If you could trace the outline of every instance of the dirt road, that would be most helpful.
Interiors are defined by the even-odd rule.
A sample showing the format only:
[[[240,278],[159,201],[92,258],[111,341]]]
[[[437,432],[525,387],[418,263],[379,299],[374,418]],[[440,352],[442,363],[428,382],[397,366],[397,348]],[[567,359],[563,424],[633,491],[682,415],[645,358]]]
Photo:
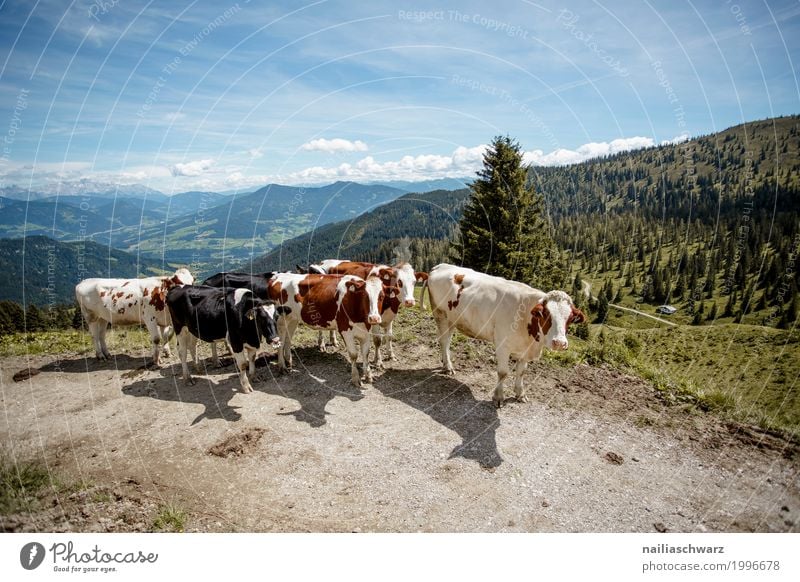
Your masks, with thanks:
[[[569,369],[546,363],[531,367],[526,378],[529,403],[510,402],[498,411],[490,404],[495,375],[486,346],[463,339],[455,344],[456,377],[441,376],[428,320],[409,323],[397,351],[400,358],[361,391],[349,385],[349,366],[341,354],[319,353],[309,340],[297,351],[294,373],[276,377],[274,361],[261,360],[254,394],[240,394],[232,366],[211,370],[192,387],[172,375],[180,371],[175,357],[160,371],[140,368],[147,349],[102,365],[80,354],[3,359],[0,436],[15,459],[41,459],[53,472],[98,487],[103,495],[63,494],[47,512],[0,517],[5,530],[55,530],[124,531],[149,529],[153,508],[168,502],[186,510],[188,531],[540,531],[544,532],[761,531],[799,531],[800,501],[797,451],[779,439],[717,420],[714,416],[662,403],[648,383],[615,371],[581,365]],[[17,384],[11,375],[29,365],[42,372]]]

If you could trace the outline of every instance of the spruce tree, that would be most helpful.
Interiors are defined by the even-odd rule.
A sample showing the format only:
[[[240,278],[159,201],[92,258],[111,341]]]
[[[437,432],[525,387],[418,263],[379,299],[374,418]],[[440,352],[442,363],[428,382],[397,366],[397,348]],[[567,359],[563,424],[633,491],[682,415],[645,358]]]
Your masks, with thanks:
[[[519,143],[507,136],[496,136],[483,156],[483,169],[477,172],[477,178],[471,185],[471,195],[467,202],[459,225],[460,235],[453,240],[451,255],[455,261],[475,270],[530,284],[546,291],[563,284],[563,274],[559,264],[559,258],[549,232],[549,225],[545,218],[543,198],[528,183],[528,169],[523,164],[522,153]]]

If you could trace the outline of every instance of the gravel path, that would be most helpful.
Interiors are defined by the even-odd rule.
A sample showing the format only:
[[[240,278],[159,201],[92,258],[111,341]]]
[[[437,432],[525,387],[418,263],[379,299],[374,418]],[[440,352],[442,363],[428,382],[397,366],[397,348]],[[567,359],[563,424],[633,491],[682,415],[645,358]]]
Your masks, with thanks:
[[[275,376],[275,362],[261,359],[254,394],[240,394],[232,366],[211,370],[193,386],[183,386],[175,357],[161,370],[142,369],[142,353],[101,364],[79,355],[4,358],[2,365],[2,411],[0,436],[16,459],[41,459],[56,474],[91,483],[107,492],[90,500],[60,495],[49,511],[1,518],[5,530],[148,530],[153,509],[168,501],[186,510],[189,531],[559,531],[563,532],[742,531],[799,531],[800,502],[797,453],[793,446],[753,428],[732,425],[695,410],[663,403],[648,384],[613,370],[580,365],[569,369],[547,364],[532,366],[526,377],[528,403],[509,402],[499,411],[490,404],[495,375],[487,347],[465,339],[454,343],[457,374],[451,378],[437,373],[438,355],[424,319],[409,328],[397,351],[400,359],[376,374],[374,384],[360,391],[349,385],[349,366],[341,354],[318,352],[309,341],[297,351],[296,370],[287,376]],[[16,383],[12,375],[29,365],[42,372]]]

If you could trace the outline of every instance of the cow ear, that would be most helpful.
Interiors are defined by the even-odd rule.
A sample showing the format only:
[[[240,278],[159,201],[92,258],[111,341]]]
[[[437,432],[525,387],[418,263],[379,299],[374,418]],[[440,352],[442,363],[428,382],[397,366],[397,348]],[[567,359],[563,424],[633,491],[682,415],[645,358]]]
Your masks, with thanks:
[[[544,305],[542,302],[538,302],[533,308],[531,312],[532,316],[536,317],[540,317],[540,318],[544,316]]]
[[[281,305],[276,308],[276,312],[277,314],[286,315],[290,314],[293,310],[291,308],[287,306]]]
[[[415,274],[416,282],[420,283],[428,280],[428,273],[422,272],[415,272]]]
[[[578,309],[573,306],[572,309],[570,319],[570,323],[579,324],[584,323],[586,319],[585,315],[582,311]]]

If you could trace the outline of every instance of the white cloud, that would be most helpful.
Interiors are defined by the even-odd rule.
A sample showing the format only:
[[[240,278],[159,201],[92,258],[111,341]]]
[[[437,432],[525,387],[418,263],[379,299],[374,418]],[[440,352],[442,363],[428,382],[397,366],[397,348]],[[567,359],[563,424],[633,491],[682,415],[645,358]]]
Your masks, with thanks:
[[[301,149],[308,151],[322,151],[327,153],[342,152],[352,152],[367,151],[367,145],[363,142],[359,140],[354,141],[338,138],[329,140],[322,138],[310,141],[302,145]]]
[[[129,166],[122,172],[91,172],[87,163],[37,164],[35,168],[28,166],[18,166],[12,170],[0,171],[0,177],[7,183],[28,184],[33,173],[33,182],[48,182],[85,177],[120,184],[141,183],[167,193],[189,189],[216,190],[247,189],[273,183],[292,185],[316,185],[342,181],[372,182],[377,181],[417,181],[444,178],[471,178],[482,166],[483,156],[488,146],[484,144],[471,147],[459,146],[448,155],[434,154],[406,155],[394,160],[380,161],[370,154],[354,162],[343,163],[333,166],[315,166],[284,173],[261,173],[255,165],[225,164],[211,158],[179,163],[150,166]],[[525,151],[523,155],[524,163],[545,166],[564,165],[582,162],[588,159],[655,145],[653,138],[631,137],[605,142],[587,143],[573,150],[557,149],[546,154],[541,150]],[[239,152],[253,160],[263,156],[262,147]],[[680,136],[669,142],[679,143],[688,137]]]
[[[662,140],[659,145],[674,145],[682,143],[689,140],[690,136],[688,132],[684,132],[684,133],[669,140]]]
[[[560,148],[545,155],[542,150],[535,150],[524,153],[523,159],[525,163],[544,166],[555,166],[579,163],[594,158],[616,154],[622,152],[654,146],[656,142],[651,138],[636,136],[636,137],[616,139],[610,142],[591,142],[583,145],[574,150]]]
[[[205,174],[210,170],[214,163],[215,159],[205,159],[182,163],[178,163],[171,166],[170,169],[171,174],[176,177],[181,176],[196,177]]]
[[[396,161],[378,162],[370,155],[353,164],[343,163],[334,167],[326,167],[316,166],[278,177],[282,183],[293,184],[316,184],[340,180],[364,181],[387,180],[419,180],[449,177],[462,177],[470,175],[480,166],[485,145],[469,148],[460,146],[450,155],[427,154],[415,156],[407,155]]]

